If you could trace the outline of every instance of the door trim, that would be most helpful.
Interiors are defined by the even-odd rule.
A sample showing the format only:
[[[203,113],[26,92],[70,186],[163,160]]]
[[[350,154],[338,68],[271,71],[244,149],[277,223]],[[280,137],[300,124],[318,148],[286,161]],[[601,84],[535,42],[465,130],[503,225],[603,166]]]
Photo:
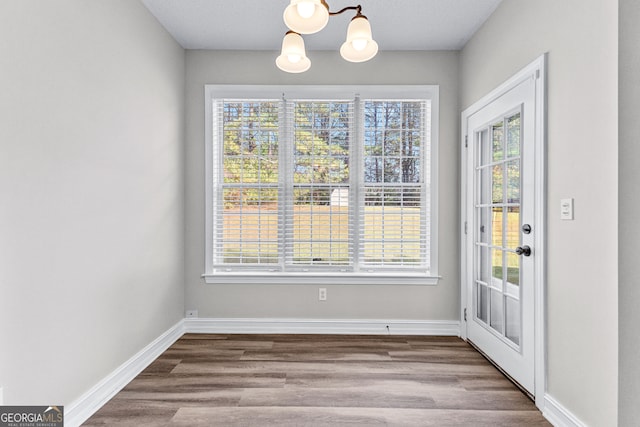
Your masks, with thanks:
[[[469,117],[531,77],[535,77],[535,173],[537,185],[534,190],[535,208],[534,212],[537,229],[534,238],[536,253],[534,265],[534,341],[535,403],[538,408],[543,409],[546,390],[546,294],[545,290],[546,278],[546,111],[546,54],[543,54],[495,89],[462,112],[461,117],[461,214],[460,228],[461,244],[460,318],[461,322],[461,338],[467,341],[467,331],[466,314],[469,277],[471,270],[467,264],[467,260],[473,259],[473,242],[468,242],[467,224],[472,222],[472,209],[468,206],[467,183],[467,128]]]

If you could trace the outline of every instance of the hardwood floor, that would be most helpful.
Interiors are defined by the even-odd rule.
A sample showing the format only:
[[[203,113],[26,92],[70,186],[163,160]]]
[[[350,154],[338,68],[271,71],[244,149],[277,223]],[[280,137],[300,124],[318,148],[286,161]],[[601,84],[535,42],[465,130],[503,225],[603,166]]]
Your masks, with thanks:
[[[339,426],[348,425],[381,426],[550,426],[533,403],[478,353],[462,340],[451,337],[306,335],[228,335],[186,334],[181,338],[84,424],[90,426]]]

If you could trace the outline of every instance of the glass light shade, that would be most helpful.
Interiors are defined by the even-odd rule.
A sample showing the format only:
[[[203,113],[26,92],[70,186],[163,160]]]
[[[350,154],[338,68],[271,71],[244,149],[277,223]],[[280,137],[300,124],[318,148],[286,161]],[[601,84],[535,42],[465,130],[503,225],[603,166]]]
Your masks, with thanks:
[[[283,17],[286,25],[293,31],[300,34],[312,34],[321,30],[327,25],[329,18],[329,11],[323,0],[291,0],[290,5],[285,9]]]
[[[378,45],[372,38],[371,27],[366,17],[360,15],[353,18],[349,25],[348,29],[346,42],[341,47],[340,52],[342,57],[346,60],[352,62],[364,62],[374,57],[377,53],[378,49]]]
[[[288,32],[283,39],[281,55],[276,58],[276,63],[277,67],[286,72],[293,73],[300,73],[308,70],[311,65],[311,61],[306,57],[304,41],[300,35],[294,32]]]

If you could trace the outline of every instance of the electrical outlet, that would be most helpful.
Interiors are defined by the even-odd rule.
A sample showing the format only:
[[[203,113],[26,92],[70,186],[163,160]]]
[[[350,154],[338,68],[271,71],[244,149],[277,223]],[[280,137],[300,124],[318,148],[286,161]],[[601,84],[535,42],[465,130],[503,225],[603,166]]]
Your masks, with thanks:
[[[318,291],[319,291],[318,294],[319,301],[326,301],[327,299],[327,289],[325,288],[319,288]]]
[[[561,199],[561,206],[560,219],[563,220],[573,220],[574,218],[574,202],[573,198],[568,198],[566,199]]]
[[[198,316],[198,310],[187,310],[185,316],[187,318],[197,318]]]

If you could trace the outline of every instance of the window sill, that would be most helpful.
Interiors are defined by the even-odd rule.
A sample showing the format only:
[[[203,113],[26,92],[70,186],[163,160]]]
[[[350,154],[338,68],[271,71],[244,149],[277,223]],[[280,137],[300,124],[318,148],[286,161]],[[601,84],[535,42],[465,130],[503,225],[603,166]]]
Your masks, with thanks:
[[[328,285],[332,284],[351,285],[359,285],[363,284],[374,285],[437,285],[440,277],[421,274],[403,274],[381,273],[355,274],[333,273],[302,274],[290,273],[284,274],[282,273],[272,274],[261,272],[251,273],[243,272],[241,273],[229,273],[203,274],[202,276],[207,284],[289,284],[302,285],[306,284],[317,285]]]

